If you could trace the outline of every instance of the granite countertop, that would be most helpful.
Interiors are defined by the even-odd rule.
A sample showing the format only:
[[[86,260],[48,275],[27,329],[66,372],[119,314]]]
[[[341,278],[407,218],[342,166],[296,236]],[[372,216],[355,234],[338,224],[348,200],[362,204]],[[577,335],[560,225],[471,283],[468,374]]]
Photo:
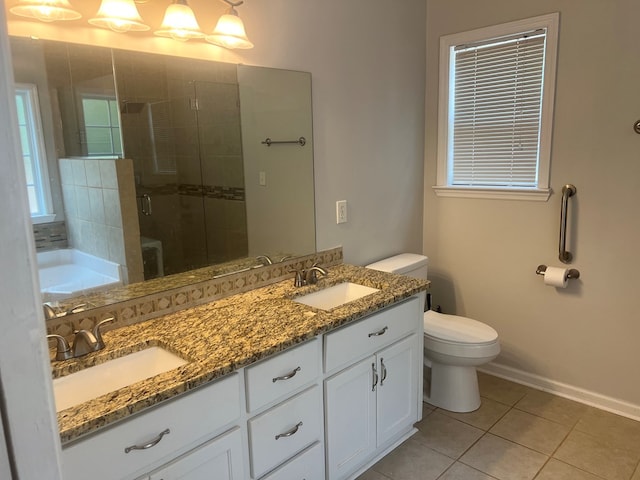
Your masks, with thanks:
[[[75,359],[53,362],[53,376],[58,377],[156,344],[186,359],[188,363],[175,369],[59,412],[58,419],[61,441],[65,444],[151,406],[221,377],[243,367],[407,298],[427,288],[429,282],[421,280],[345,264],[330,268],[329,275],[320,278],[317,285],[294,287],[291,279],[207,304],[187,309],[155,319],[105,332],[103,336],[106,347],[101,351]],[[292,301],[294,298],[344,281],[348,281],[379,289],[380,291],[327,311],[320,310]]]

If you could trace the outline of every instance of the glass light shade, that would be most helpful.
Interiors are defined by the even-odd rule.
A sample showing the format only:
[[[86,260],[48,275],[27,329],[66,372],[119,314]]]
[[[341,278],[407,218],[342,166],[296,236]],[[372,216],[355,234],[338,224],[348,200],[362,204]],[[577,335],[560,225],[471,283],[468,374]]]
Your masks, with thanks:
[[[10,8],[10,12],[17,15],[40,20],[46,22],[51,22],[61,20],[75,20],[81,18],[82,15],[71,6],[68,0],[20,0],[18,5]]]
[[[140,31],[145,31],[150,29],[149,25],[144,24],[135,5],[133,0],[102,0],[99,10],[95,17],[88,20],[89,23],[96,26],[110,29],[117,32]]]
[[[204,38],[207,42],[230,49],[249,49],[254,47],[253,43],[247,37],[243,23],[239,16],[235,13],[224,14],[218,21],[213,33]]]
[[[174,3],[168,6],[160,29],[154,32],[158,36],[169,37],[177,40],[184,41],[195,38],[202,38],[205,36],[200,29],[192,9],[184,2],[179,3]]]

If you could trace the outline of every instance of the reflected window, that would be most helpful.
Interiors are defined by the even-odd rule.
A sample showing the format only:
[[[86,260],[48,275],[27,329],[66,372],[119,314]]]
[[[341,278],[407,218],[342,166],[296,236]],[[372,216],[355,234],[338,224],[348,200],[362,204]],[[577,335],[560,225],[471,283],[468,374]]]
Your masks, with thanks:
[[[119,119],[118,104],[115,98],[86,95],[82,95],[82,105],[85,129],[87,154],[91,156],[113,155],[122,156],[122,146]]]
[[[31,84],[17,84],[15,91],[18,122],[22,155],[25,169],[30,210],[34,224],[53,220],[55,216],[52,211],[51,195],[46,180],[48,176],[43,134],[41,125],[36,86]]]

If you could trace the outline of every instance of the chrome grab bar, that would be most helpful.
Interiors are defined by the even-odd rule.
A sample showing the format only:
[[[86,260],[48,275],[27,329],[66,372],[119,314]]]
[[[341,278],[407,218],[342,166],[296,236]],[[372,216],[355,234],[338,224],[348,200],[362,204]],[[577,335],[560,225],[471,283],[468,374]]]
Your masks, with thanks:
[[[297,140],[285,141],[275,141],[268,137],[263,141],[261,143],[268,146],[268,147],[274,144],[297,144],[301,146],[302,146],[306,145],[306,141],[305,137],[301,136]]]
[[[566,250],[566,240],[567,220],[568,198],[576,194],[576,186],[567,183],[562,189],[562,197],[560,221],[559,250],[559,257],[560,261],[566,264],[571,262],[573,257],[571,253]]]

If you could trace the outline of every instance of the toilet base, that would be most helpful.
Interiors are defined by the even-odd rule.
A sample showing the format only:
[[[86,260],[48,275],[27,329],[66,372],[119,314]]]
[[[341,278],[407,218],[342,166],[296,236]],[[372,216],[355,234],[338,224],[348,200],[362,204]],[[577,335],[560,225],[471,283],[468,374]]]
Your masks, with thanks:
[[[478,409],[481,403],[478,384],[476,368],[472,366],[459,366],[445,365],[430,361],[430,365],[425,363],[425,368],[430,367],[431,371],[430,385],[425,384],[424,401],[440,408],[453,412],[464,413],[473,411]]]

